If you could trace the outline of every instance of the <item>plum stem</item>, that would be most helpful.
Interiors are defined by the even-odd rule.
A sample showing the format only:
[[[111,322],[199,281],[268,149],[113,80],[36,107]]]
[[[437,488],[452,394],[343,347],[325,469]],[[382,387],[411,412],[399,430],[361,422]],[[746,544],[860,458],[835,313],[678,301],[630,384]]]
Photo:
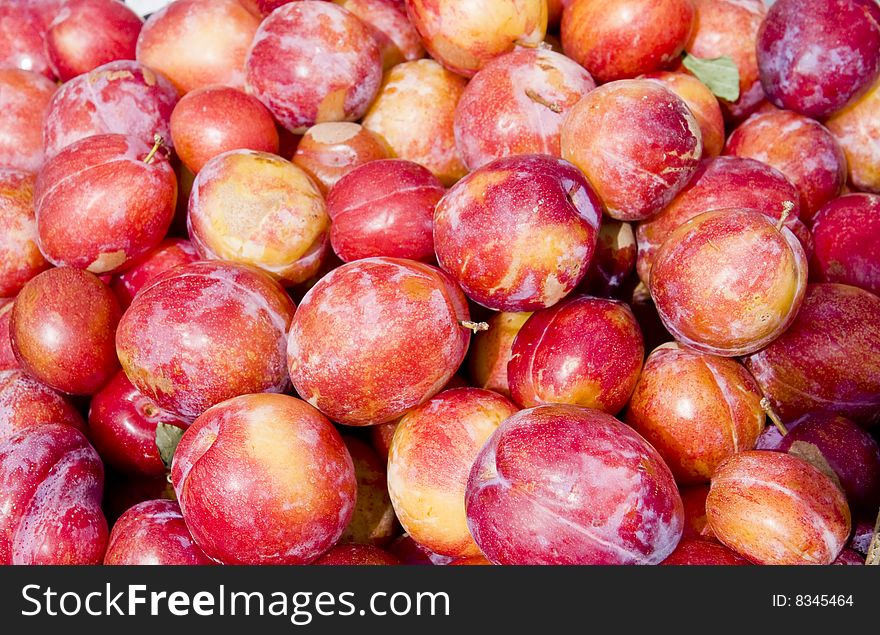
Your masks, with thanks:
[[[157,133],[153,136],[154,144],[152,148],[148,154],[143,161],[147,164],[151,164],[155,156],[158,151],[164,144],[164,140],[162,136]]]
[[[876,565],[880,566],[880,513],[878,513],[877,521],[876,521],[872,540],[869,547],[865,563],[867,565]]]
[[[487,331],[489,328],[489,324],[485,322],[477,322],[462,320],[464,321],[459,321],[460,326],[470,330],[475,334],[481,331]]]
[[[786,221],[790,215],[794,208],[794,203],[790,201],[784,201],[783,204],[783,210],[781,215],[776,226],[777,231],[781,231]]]
[[[558,114],[562,112],[562,108],[557,104],[550,102],[531,89],[525,89],[525,94],[533,101],[547,108],[553,112]]]
[[[785,437],[788,433],[787,429],[779,417],[775,412],[772,407],[769,400],[765,397],[763,397],[760,402],[760,406],[780,432]]]
[[[514,46],[532,49],[537,48],[544,42],[535,42],[525,41],[518,39],[513,41]]]

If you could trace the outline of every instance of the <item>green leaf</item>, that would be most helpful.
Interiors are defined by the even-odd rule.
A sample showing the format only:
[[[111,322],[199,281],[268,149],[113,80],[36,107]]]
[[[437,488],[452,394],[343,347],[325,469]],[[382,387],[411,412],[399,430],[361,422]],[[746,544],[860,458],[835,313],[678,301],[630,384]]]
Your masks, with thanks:
[[[171,424],[159,423],[156,429],[155,441],[159,452],[160,457],[167,469],[171,469],[174,454],[185,430]]]
[[[736,64],[731,58],[726,56],[710,59],[699,58],[686,53],[682,62],[685,67],[702,82],[718,97],[729,102],[734,102],[738,100],[740,95],[740,81],[738,68]]]

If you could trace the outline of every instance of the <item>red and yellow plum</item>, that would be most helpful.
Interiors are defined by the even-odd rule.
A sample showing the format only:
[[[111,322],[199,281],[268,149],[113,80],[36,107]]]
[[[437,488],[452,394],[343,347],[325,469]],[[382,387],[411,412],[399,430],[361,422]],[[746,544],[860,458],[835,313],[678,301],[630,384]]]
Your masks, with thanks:
[[[316,559],[336,543],[351,519],[356,499],[356,480],[352,460],[338,432],[322,414],[301,400],[286,395],[268,394],[249,394],[225,401],[204,412],[184,434],[174,456],[171,478],[186,523],[197,545],[211,558],[225,564],[306,564]]]
[[[237,0],[178,0],[153,13],[143,26],[137,42],[136,57],[138,61],[168,77],[181,94],[205,86],[219,84],[242,88],[245,82],[245,62],[249,49],[260,24],[260,19],[252,14]]]
[[[151,149],[146,139],[115,134],[103,134],[84,138],[67,147],[44,164],[37,177],[34,193],[38,244],[45,257],[55,265],[82,268],[97,274],[115,273],[156,247],[167,232],[173,218],[177,197],[176,177],[168,159]]]
[[[391,158],[392,153],[385,141],[359,124],[348,122],[327,122],[314,125],[306,131],[297,145],[292,161],[309,175],[324,195],[344,176],[361,165],[378,160]]]
[[[34,192],[35,176],[30,173],[12,169],[0,169],[0,298],[14,297],[27,281],[50,266],[38,248],[34,206]]]
[[[190,198],[187,223],[191,239],[202,257],[246,264],[260,269],[288,286],[300,283],[308,279],[318,271],[329,244],[330,220],[323,197],[307,174],[294,164],[278,156],[250,150],[233,150],[212,158],[199,172],[194,181]]]
[[[465,165],[472,171],[495,159],[518,154],[540,153],[561,156],[560,133],[565,115],[584,95],[596,86],[586,69],[559,53],[541,48],[519,48],[489,62],[467,85],[456,107],[454,125],[456,146]]]
[[[716,157],[703,160],[689,184],[657,215],[638,224],[636,231],[638,250],[637,270],[642,281],[648,284],[650,280],[650,272],[657,252],[673,231],[694,217],[707,211],[737,208],[756,210],[779,220],[786,212],[785,222],[790,230],[800,213],[799,192],[778,170],[756,160],[736,157]]]
[[[427,168],[447,187],[468,173],[455,144],[454,118],[457,105],[467,83],[464,79],[443,68],[440,64],[429,58],[397,65],[386,73],[378,95],[363,120],[363,126],[383,140],[397,158],[413,161]]]
[[[644,357],[643,339],[638,323],[627,305],[619,301],[585,296],[579,296],[533,314],[523,325],[513,341],[507,375],[513,400],[524,407],[553,403],[571,404],[617,414],[629,400],[640,374]]]
[[[186,240],[173,238],[169,238],[164,240],[156,247],[123,271],[115,275],[111,281],[110,286],[123,309],[127,309],[138,292],[163,273],[179,265],[191,263],[199,259],[199,255],[192,243]]]
[[[426,262],[434,262],[433,219],[435,207],[446,191],[439,181],[428,169],[409,161],[397,159],[373,161],[355,168],[334,185],[327,198],[327,210],[332,221],[331,232],[331,243],[336,254],[344,261],[348,262],[362,258],[381,256],[404,258]]]
[[[798,457],[777,452],[754,450],[733,455],[720,465],[713,478],[707,501],[707,512],[711,528],[720,542],[755,563],[772,565],[831,564],[845,546],[851,527],[850,512],[843,494],[829,477]]]
[[[28,374],[55,389],[66,393],[88,395],[94,394],[111,378],[118,368],[114,340],[121,313],[119,305],[109,288],[93,274],[68,267],[60,267],[43,272],[28,282],[16,298],[12,312],[10,326],[13,350],[21,366]]]
[[[46,423],[53,423],[69,425],[85,433],[85,422],[73,404],[60,394],[20,370],[0,370],[0,442],[27,428]]]
[[[285,360],[286,335],[295,307],[283,288],[263,273],[243,265],[218,262],[196,262],[171,269],[140,291],[125,313],[117,331],[116,349],[124,371],[135,387],[162,408],[187,419],[194,419],[212,405],[239,395],[263,392],[281,393],[289,386]]]
[[[449,381],[464,359],[468,346],[470,333],[466,325],[470,318],[465,296],[451,278],[435,267],[409,260],[388,258],[368,258],[345,264],[325,276],[304,296],[289,331],[287,355],[290,377],[299,395],[335,421],[349,425],[370,425],[388,422],[433,396]],[[331,338],[321,336],[329,332],[335,335]]]
[[[847,164],[844,152],[829,130],[817,121],[790,111],[776,110],[764,113],[756,113],[734,130],[727,141],[726,154],[755,159],[775,168],[784,174],[799,191],[801,217],[809,223],[820,208],[839,194],[846,180]]]
[[[630,78],[667,67],[679,57],[692,32],[696,10],[692,0],[617,0],[610,4],[602,0],[571,0],[564,9],[561,26],[562,45],[566,55],[585,67],[601,83]]]
[[[517,407],[505,397],[490,391],[474,388],[457,388],[442,392],[427,402],[409,412],[402,418],[391,443],[388,462],[388,488],[397,517],[407,533],[417,542],[435,553],[456,557],[476,556],[481,554],[469,531],[465,509],[465,493],[471,468],[481,447],[503,421],[517,412]]]
[[[494,564],[658,564],[667,558],[678,544],[683,528],[682,503],[671,473],[655,450],[633,430],[605,413],[576,406],[553,405],[524,410],[506,420],[493,434],[478,455],[469,478],[466,496],[466,508],[471,534],[485,556]]]
[[[67,146],[86,137],[111,133],[136,137],[151,144],[157,133],[169,147],[172,142],[169,121],[178,99],[177,93],[172,85],[164,76],[135,61],[115,61],[99,67],[64,84],[53,97],[43,123],[43,133],[47,158],[51,158]]]
[[[573,291],[587,273],[596,244],[602,209],[601,203],[584,176],[571,163],[554,157],[533,154],[512,156],[494,161],[473,172],[453,187],[437,205],[434,215],[434,240],[438,262],[462,287],[470,299],[492,309],[504,311],[529,311],[551,306]]]
[[[547,25],[547,9],[546,0],[477,0],[464,6],[459,0],[406,0],[406,8],[410,19],[420,35],[425,47],[431,55],[448,69],[466,77],[472,76],[494,58],[510,51],[517,45],[532,48],[540,44],[544,38]]]
[[[562,157],[582,170],[604,203],[608,214],[615,219],[626,221],[642,220],[661,210],[682,190],[697,170],[703,151],[702,136],[698,122],[684,101],[667,88],[652,80],[622,80],[604,85],[586,94],[570,111],[562,127],[561,138]]]
[[[140,17],[122,2],[114,0],[67,0],[49,26],[45,36],[45,49],[52,72],[63,82],[113,61],[135,59],[136,43],[143,23]]]
[[[470,379],[475,387],[486,389],[510,397],[510,390],[508,378],[508,363],[512,354],[512,347],[515,337],[532,313],[526,312],[499,312],[492,315],[487,321],[489,328],[485,331],[476,333],[472,343],[469,358]]]
[[[691,485],[708,482],[721,462],[735,453],[753,449],[765,424],[765,414],[761,406],[762,396],[755,381],[742,365],[734,360],[689,350],[673,343],[660,346],[648,357],[631,399],[625,421],[649,441],[665,460],[679,483]]]
[[[3,115],[0,119],[0,167],[35,172],[40,168],[44,159],[44,142],[42,132],[43,119],[49,108],[57,87],[53,81],[39,74],[30,71],[10,68],[0,68],[0,111]]]
[[[246,62],[246,78],[248,91],[260,100],[283,126],[293,132],[303,133],[309,127],[319,122],[353,121],[361,118],[377,94],[382,76],[381,52],[371,28],[350,12],[333,3],[303,0],[282,6],[263,21],[253,40]]]
[[[807,288],[807,257],[797,237],[788,229],[770,217],[755,210],[731,209],[700,214],[675,230],[667,239],[657,253],[650,274],[650,290],[663,323],[679,342],[700,351],[729,357],[747,355],[765,347],[782,334],[796,318]]]

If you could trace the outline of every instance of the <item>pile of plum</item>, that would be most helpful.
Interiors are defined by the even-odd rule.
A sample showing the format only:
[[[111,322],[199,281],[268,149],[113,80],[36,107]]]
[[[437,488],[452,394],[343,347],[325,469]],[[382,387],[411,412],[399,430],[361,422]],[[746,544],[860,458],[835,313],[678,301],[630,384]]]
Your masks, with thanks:
[[[144,20],[118,0],[4,0],[0,5],[0,564],[880,564],[876,524],[880,493],[880,2],[861,0],[175,0]]]

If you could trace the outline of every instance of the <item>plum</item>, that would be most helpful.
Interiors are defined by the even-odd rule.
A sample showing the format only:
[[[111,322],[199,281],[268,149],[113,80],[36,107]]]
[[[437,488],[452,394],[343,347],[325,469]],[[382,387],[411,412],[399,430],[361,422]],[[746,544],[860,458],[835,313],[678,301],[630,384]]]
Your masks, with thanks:
[[[859,287],[876,294],[880,294],[880,195],[868,194],[848,194],[826,204],[815,217],[813,227],[814,253],[811,263],[811,276],[821,282],[840,283]]]
[[[446,191],[437,178],[427,169],[413,162],[398,159],[375,160],[355,168],[334,185],[327,198],[327,211],[332,221],[330,238],[334,251],[345,262],[369,257],[382,256],[412,259],[430,263],[434,261],[433,218],[435,207]]]
[[[192,243],[182,239],[169,238],[162,241],[159,245],[121,272],[116,274],[110,282],[110,286],[123,309],[127,309],[136,294],[143,288],[164,272],[179,265],[186,264],[199,260],[199,255]]]
[[[850,507],[853,511],[874,512],[880,505],[880,448],[870,434],[845,417],[823,412],[815,412],[803,416],[790,424],[788,432],[777,446],[779,451],[799,456],[836,480],[845,493]]]
[[[212,405],[239,395],[260,392],[282,393],[289,385],[285,361],[286,336],[295,308],[293,302],[278,283],[256,269],[239,264],[201,261],[173,268],[157,278],[137,295],[123,317],[116,336],[116,350],[123,369],[134,386],[162,408],[190,421]]]
[[[700,214],[675,230],[665,241],[656,255],[650,275],[650,290],[663,323],[677,340],[699,351],[729,357],[747,355],[765,347],[782,334],[796,318],[807,288],[807,257],[796,236],[779,222],[757,211],[746,209],[729,209]]]
[[[596,248],[590,268],[578,289],[590,295],[613,298],[623,295],[628,291],[636,267],[638,252],[636,240],[631,224],[603,216],[598,236]]]
[[[48,28],[45,37],[45,48],[51,70],[63,82],[110,62],[118,60],[130,60],[135,58],[137,40],[143,23],[140,17],[123,3],[115,0],[67,0]]]
[[[534,49],[518,48],[491,61],[473,77],[462,94],[455,111],[454,127],[456,147],[465,165],[472,171],[495,159],[517,154],[541,153],[560,156],[560,131],[566,114],[584,94],[595,88],[595,83],[586,70],[561,54],[540,48]]]
[[[239,149],[246,149],[276,154],[279,150],[279,138],[275,123],[270,113],[256,98],[232,87],[220,86],[208,86],[188,92],[175,106],[170,118],[170,132],[175,151],[190,171],[196,175],[210,159],[227,151]]]
[[[29,376],[19,369],[0,370],[0,442],[27,428],[46,423],[53,423],[69,425],[85,433],[85,422],[73,404],[66,398],[44,384]]]
[[[863,1],[856,0],[777,0],[769,9],[759,31],[757,41],[757,56],[761,81],[768,99],[775,105],[818,119],[832,114],[870,86],[880,72],[880,24]]]
[[[580,405],[616,415],[629,400],[640,374],[644,357],[643,338],[637,321],[627,305],[615,300],[578,296],[550,308],[533,313],[523,325],[513,341],[507,373],[512,400],[524,407],[553,403]]]
[[[377,40],[382,52],[383,66],[386,70],[405,61],[413,61],[424,57],[425,50],[418,32],[407,16],[405,6],[402,0],[338,0],[337,3],[351,12],[374,29],[373,35]]]
[[[328,122],[317,124],[306,130],[295,149],[292,161],[309,175],[324,195],[344,176],[357,167],[373,161],[391,158],[392,153],[385,141],[359,124],[348,122]]]
[[[751,114],[765,98],[760,79],[755,45],[760,27],[768,8],[763,0],[694,0],[696,12],[694,29],[685,48],[689,54],[702,59],[714,59],[724,56],[729,58],[736,64],[739,76],[739,96],[735,102],[720,100],[723,111],[729,120],[739,121]]]
[[[562,157],[582,170],[604,203],[608,216],[625,221],[643,220],[661,210],[682,190],[697,170],[703,149],[699,124],[685,102],[671,91],[654,81],[641,79],[610,82],[588,93],[572,108],[563,125],[561,135]]]
[[[245,82],[245,60],[252,41],[260,25],[260,19],[252,14],[237,0],[176,0],[152,14],[141,29],[136,48],[136,59],[143,64],[167,76],[181,94],[205,86],[219,84],[242,88]]]
[[[38,248],[34,206],[34,193],[35,175],[18,170],[0,168],[0,237],[0,298],[15,296],[27,281],[50,266]]]
[[[299,395],[335,421],[349,425],[371,425],[390,421],[433,396],[449,381],[464,359],[469,341],[470,318],[465,296],[451,278],[435,267],[409,260],[389,258],[367,258],[345,264],[324,277],[305,295],[294,317],[289,333],[287,355],[290,377]]]
[[[844,150],[847,160],[849,180],[856,189],[880,194],[880,137],[880,80],[879,78],[867,93],[853,101],[826,121],[827,126]]]
[[[158,477],[166,474],[166,468],[160,456],[156,440],[156,431],[159,424],[185,429],[190,423],[161,409],[151,400],[135,388],[123,372],[119,371],[91,400],[88,418],[90,440],[106,464],[122,473]]]
[[[601,83],[630,78],[666,67],[678,58],[690,36],[694,25],[695,9],[692,0],[617,0],[610,4],[603,0],[573,0],[564,8],[561,26],[562,43],[565,54],[582,65]]]
[[[695,539],[683,539],[672,553],[660,564],[665,565],[690,566],[736,566],[748,565],[752,564],[723,545],[713,542]]]
[[[246,80],[248,91],[260,100],[283,126],[293,132],[301,133],[316,123],[332,121],[353,121],[361,118],[377,94],[382,77],[382,65],[379,47],[368,26],[350,12],[332,3],[302,0],[282,6],[263,21],[253,40],[246,60]]]
[[[658,564],[671,554],[683,533],[683,505],[670,471],[656,451],[638,434],[609,415],[595,410],[571,405],[548,405],[524,410],[507,419],[493,434],[480,452],[470,473],[466,495],[466,511],[472,536],[488,560],[496,564]]]
[[[157,246],[168,230],[173,218],[177,197],[177,180],[169,161],[141,138],[114,134],[102,134],[84,138],[68,146],[44,164],[36,179],[34,197],[38,244],[46,259],[58,266],[73,266],[98,274],[116,273]]]
[[[260,269],[287,286],[298,284],[308,279],[318,271],[329,244],[330,220],[323,197],[305,172],[292,163],[272,154],[247,150],[231,150],[213,158],[200,170],[193,183],[187,220],[190,237],[202,257],[246,264]]]
[[[421,37],[424,45],[433,58],[455,73],[470,77],[494,58],[510,51],[516,46],[535,47],[544,39],[547,25],[547,9],[546,0],[475,0],[463,6],[459,0],[405,0],[408,15]]]
[[[67,146],[86,137],[103,134],[121,134],[136,137],[152,144],[155,135],[159,135],[166,145],[171,145],[170,118],[178,100],[178,94],[167,78],[138,62],[125,60],[108,63],[69,81],[55,93],[43,122],[43,138],[45,142],[47,158],[51,158]]]
[[[680,72],[656,72],[639,77],[642,79],[650,79],[658,82],[681,98],[686,104],[698,122],[701,132],[703,147],[703,157],[719,156],[724,146],[725,134],[724,121],[719,101],[708,87],[698,79],[688,74]]]
[[[846,157],[842,148],[827,128],[816,121],[792,111],[775,111],[756,113],[733,131],[727,142],[725,154],[755,159],[778,169],[796,186],[800,197],[801,217],[809,223],[821,207],[839,194],[846,180],[847,168]]]
[[[785,214],[785,223],[792,231],[794,221],[800,216],[799,192],[780,171],[756,160],[736,157],[716,157],[703,160],[688,185],[659,213],[653,217],[638,224],[636,234],[638,246],[637,269],[641,280],[648,285],[650,281],[650,273],[657,252],[673,231],[689,220],[704,212],[732,208],[754,209],[779,220]]]
[[[880,420],[880,297],[855,287],[833,283],[809,284],[801,309],[791,327],[773,343],[745,359],[745,364],[783,421],[792,421],[812,411],[821,410],[839,414],[867,427]]]
[[[663,457],[679,483],[691,485],[709,481],[718,465],[729,456],[738,452],[753,449],[765,424],[765,414],[761,405],[762,395],[755,381],[744,367],[734,360],[689,350],[674,343],[662,345],[650,354],[636,385],[626,415],[626,422],[647,439]]]
[[[712,542],[716,540],[708,521],[706,510],[706,499],[710,490],[709,484],[685,487],[680,489],[684,512],[684,526],[682,540],[691,539],[698,539]],[[777,429],[771,425],[770,428]]]
[[[454,129],[454,118],[457,105],[467,83],[464,79],[445,69],[434,60],[424,59],[397,65],[386,73],[378,94],[363,120],[363,126],[386,142],[395,157],[415,162],[427,168],[447,187],[468,173],[456,148]]]
[[[74,427],[58,423],[49,423],[21,431],[0,443],[0,563],[8,565],[76,565],[101,564],[108,539],[107,522],[100,508],[104,482],[104,471],[100,458],[82,433]]]
[[[470,379],[475,387],[487,389],[510,397],[510,390],[508,378],[508,363],[512,354],[512,347],[515,337],[532,313],[528,312],[499,312],[492,315],[487,322],[489,328],[485,331],[476,333],[473,340],[469,357],[469,367]]]
[[[194,542],[182,516],[179,504],[175,501],[159,499],[141,502],[127,510],[115,523],[110,534],[106,553],[102,562],[106,565],[210,565],[215,564]]]
[[[10,327],[14,353],[22,368],[30,375],[51,387],[64,393],[89,395],[94,394],[111,378],[118,368],[114,339],[121,312],[118,302],[104,283],[91,273],[68,267],[61,267],[45,271],[28,282],[16,298],[12,312]]]
[[[567,161],[546,155],[530,154],[498,159],[473,172],[449,190],[437,205],[434,214],[434,242],[439,265],[456,279],[470,299],[484,306],[501,311],[529,311],[552,306],[573,290],[587,273],[596,244],[602,207],[593,189],[581,173]]]
[[[291,396],[272,394],[250,394],[227,400],[205,411],[184,434],[174,455],[171,477],[184,519],[197,545],[211,558],[225,564],[308,564],[337,542],[352,517],[356,495],[356,479],[352,460],[338,432],[322,414],[304,402]]]
[[[777,452],[754,450],[733,455],[720,465],[713,478],[706,504],[710,526],[721,543],[757,564],[789,565],[796,564],[831,564],[845,546],[851,527],[850,512],[843,494],[828,476],[798,457]]]
[[[43,19],[37,7],[20,2],[7,1],[0,4],[0,67],[13,68],[38,73],[50,79],[55,79],[45,52],[45,31],[48,25]]]
[[[10,321],[14,304],[13,299],[0,299],[0,371],[19,369],[19,365],[12,348]]]
[[[478,453],[486,441],[503,421],[517,412],[517,407],[505,397],[490,391],[474,388],[458,388],[442,392],[403,416],[392,440],[388,461],[388,489],[397,516],[405,530],[415,541],[435,553],[456,557],[476,556],[482,554],[470,535],[465,509],[465,493],[471,468]]]
[[[0,111],[3,115],[0,119],[0,167],[34,172],[38,170],[44,159],[44,145],[41,128],[44,115],[48,110],[57,87],[55,83],[43,76],[30,71],[0,67]]]

